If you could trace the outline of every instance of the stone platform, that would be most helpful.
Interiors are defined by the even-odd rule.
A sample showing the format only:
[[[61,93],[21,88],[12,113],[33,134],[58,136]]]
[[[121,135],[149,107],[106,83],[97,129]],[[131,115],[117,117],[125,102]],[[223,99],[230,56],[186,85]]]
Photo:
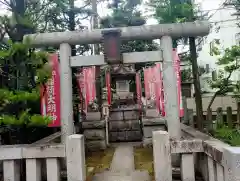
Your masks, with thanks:
[[[111,109],[110,113],[109,122],[109,138],[110,142],[116,142],[121,141],[125,142],[134,141],[142,141],[142,130],[141,125],[139,119],[139,110],[135,108],[137,107],[135,106],[131,107],[131,105],[127,106],[129,107]]]

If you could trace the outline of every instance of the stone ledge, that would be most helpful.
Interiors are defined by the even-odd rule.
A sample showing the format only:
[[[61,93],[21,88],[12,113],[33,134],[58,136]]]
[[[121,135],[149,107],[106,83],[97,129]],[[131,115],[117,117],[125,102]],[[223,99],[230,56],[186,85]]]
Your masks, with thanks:
[[[142,140],[142,136],[141,131],[118,131],[116,132],[109,132],[109,139],[111,142],[120,141],[140,141]]]
[[[110,132],[113,131],[130,130],[141,130],[139,122],[139,120],[123,120],[119,121],[110,121],[109,124],[109,130]]]
[[[170,141],[171,154],[172,153],[189,153],[202,152],[204,151],[203,144],[202,140],[197,140],[197,139],[195,140],[174,140]]]
[[[104,140],[96,140],[94,141],[86,141],[86,149],[89,151],[94,151],[105,150],[107,148],[106,141]]]
[[[204,153],[211,157],[214,160],[222,165],[223,163],[223,151],[224,147],[229,147],[231,146],[221,141],[203,133],[194,129],[189,126],[182,124],[181,123],[181,127],[183,134],[184,134],[188,137],[190,137],[194,139],[201,139],[203,142],[203,149]]]
[[[99,112],[87,112],[85,118],[87,121],[95,121],[99,120],[100,122],[101,118],[101,113]]]
[[[159,118],[161,116],[157,110],[156,108],[151,109],[147,108],[145,111],[145,116],[144,114],[145,117],[154,118]]]
[[[50,143],[56,143],[56,141],[59,137],[60,139],[61,133],[61,131],[54,133],[46,137],[44,137],[44,138],[37,141],[31,144],[32,145],[36,145]]]
[[[144,118],[143,117],[142,122],[143,126],[153,126],[162,125],[166,125],[166,120],[162,118],[158,117],[159,118],[146,118],[148,117]]]
[[[89,141],[100,140],[105,140],[106,134],[104,129],[87,129],[85,130],[84,130],[83,134],[85,138],[88,142],[89,139]]]
[[[157,125],[159,126],[146,126],[148,127],[144,126],[143,129],[143,134],[145,138],[151,138],[152,137],[152,133],[153,131],[164,130],[162,131],[166,130],[165,125],[159,125],[161,126]]]
[[[36,158],[50,158],[65,157],[66,155],[65,150],[65,146],[61,144],[56,144],[51,143],[51,144],[31,145],[11,145],[1,146],[0,149],[0,160],[10,160],[17,159]]]
[[[105,120],[101,120],[97,121],[83,121],[82,124],[82,128],[85,129],[101,129],[105,128]]]

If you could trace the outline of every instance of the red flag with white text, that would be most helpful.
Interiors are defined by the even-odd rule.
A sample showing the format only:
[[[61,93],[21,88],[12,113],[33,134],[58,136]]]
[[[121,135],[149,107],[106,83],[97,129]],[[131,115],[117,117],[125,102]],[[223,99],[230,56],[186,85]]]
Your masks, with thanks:
[[[149,68],[144,69],[144,80],[145,94],[146,100],[155,100],[157,108],[160,112],[162,116],[165,116],[164,95],[164,91],[162,75],[162,63],[158,63],[154,66]],[[178,104],[179,106],[179,116],[182,117],[184,113],[183,107],[182,104],[181,85],[180,68],[180,60],[178,56],[177,52],[174,48],[173,52],[173,56],[174,60],[173,65],[176,73],[177,83]]]
[[[42,86],[41,89],[41,114],[44,116],[51,116],[52,120],[52,122],[47,126],[52,127],[58,127],[61,125],[60,110],[60,81],[59,68],[58,55],[56,54],[51,54],[49,60],[49,64],[51,65],[52,71],[52,75],[50,79],[48,80],[47,84]]]
[[[81,101],[85,102],[84,103],[84,107],[83,108],[81,108],[87,112],[87,109],[90,103],[94,102],[94,101],[96,98],[96,89],[95,80],[96,70],[95,66],[91,66],[93,67],[86,67],[82,69],[82,70],[78,72],[77,78],[79,86],[80,92],[80,93],[82,96],[81,98],[85,99]]]

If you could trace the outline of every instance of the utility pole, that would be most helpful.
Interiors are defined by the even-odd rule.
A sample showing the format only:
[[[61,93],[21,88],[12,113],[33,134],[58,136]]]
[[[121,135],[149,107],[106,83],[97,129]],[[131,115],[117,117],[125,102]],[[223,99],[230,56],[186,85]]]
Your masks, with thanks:
[[[202,100],[200,83],[198,67],[197,58],[197,53],[196,48],[195,37],[189,37],[190,55],[192,63],[192,68],[193,80],[195,92],[195,102],[196,108],[197,124],[197,128],[200,130],[204,129],[203,128],[203,115]],[[191,8],[192,12],[190,19],[191,21],[195,21],[195,19],[193,9],[194,2],[191,2],[190,0],[190,2],[192,6]]]

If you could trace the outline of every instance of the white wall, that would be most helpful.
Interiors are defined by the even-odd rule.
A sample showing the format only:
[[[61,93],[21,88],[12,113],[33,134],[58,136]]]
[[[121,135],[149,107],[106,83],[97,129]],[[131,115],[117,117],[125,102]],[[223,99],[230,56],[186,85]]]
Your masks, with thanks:
[[[202,46],[200,44],[197,48],[198,50],[201,46],[202,47],[198,52],[198,64],[205,67],[206,63],[210,65],[210,72],[214,70],[219,71],[219,70],[223,70],[223,66],[216,65],[217,59],[220,58],[214,55],[212,57],[210,54],[210,43],[215,39],[219,39],[220,41],[220,49],[223,54],[223,50],[227,48],[237,44],[238,43],[236,39],[236,34],[240,33],[240,28],[236,25],[237,21],[235,20],[237,16],[232,16],[233,13],[235,13],[235,9],[230,7],[224,7],[223,4],[226,0],[197,0],[201,7],[202,13],[208,13],[209,20],[211,23],[211,30],[209,34],[209,35],[204,37],[202,43],[203,41]],[[208,79],[205,77],[212,77],[209,74],[207,75],[202,76],[202,88],[208,87],[205,80]],[[240,76],[239,77],[239,72],[235,72],[230,79],[235,80],[239,80]],[[197,45],[200,42],[196,42]]]
[[[240,32],[240,29],[236,26],[237,21],[235,21],[236,17],[231,15],[236,11],[232,8],[227,8],[229,7],[223,8],[220,4],[216,8],[216,4],[219,4],[224,0],[213,0],[209,1],[206,0],[202,2],[202,7],[203,12],[207,12],[206,10],[210,10],[209,8],[214,9],[218,9],[219,7],[219,10],[215,10],[209,11],[210,16],[209,21],[210,21],[212,26],[210,34],[204,38],[202,49],[202,50],[197,53],[199,54],[198,61],[199,65],[211,64],[210,65],[210,67],[214,69],[218,66],[215,64],[217,60],[217,56],[212,56],[208,53],[210,53],[210,42],[214,40],[215,39],[220,39],[221,48],[224,49],[231,46],[236,44],[236,40],[235,38],[236,34]],[[209,6],[210,5],[212,1],[214,1],[215,6]],[[218,32],[217,33],[217,28],[220,28]],[[207,5],[208,9],[205,6]]]

